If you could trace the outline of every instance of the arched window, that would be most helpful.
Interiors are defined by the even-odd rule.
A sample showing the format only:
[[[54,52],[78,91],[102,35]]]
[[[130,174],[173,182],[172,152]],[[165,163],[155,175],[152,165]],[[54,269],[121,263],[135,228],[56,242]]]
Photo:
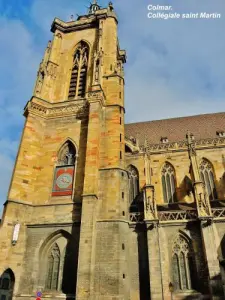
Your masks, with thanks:
[[[139,177],[138,170],[133,166],[129,166],[128,169],[129,183],[129,187],[130,203],[132,203],[135,198],[136,198],[139,193]]]
[[[172,273],[174,289],[177,290],[189,290],[193,288],[191,278],[193,279],[193,262],[192,257],[193,255],[190,243],[183,237],[180,234],[177,239],[175,241],[173,245],[172,254]]]
[[[59,290],[59,276],[60,258],[60,253],[58,245],[55,243],[49,252],[48,256],[47,269],[46,288],[48,290]]]
[[[85,95],[86,88],[87,74],[88,66],[89,48],[87,44],[85,42],[81,41],[78,45],[74,55],[73,64],[70,83],[69,94],[68,98],[71,100],[77,98],[86,96]]]
[[[217,199],[217,195],[214,178],[214,174],[212,165],[208,160],[204,159],[203,159],[200,164],[200,177],[203,182],[204,183],[210,200],[215,200]]]
[[[63,230],[58,230],[50,235],[43,243],[40,249],[39,254],[39,276],[37,284],[41,290],[48,292],[48,291],[62,293],[69,295],[73,295],[76,294],[77,271],[78,263],[79,241],[80,226],[75,227],[73,232],[73,236],[69,233]]]
[[[164,202],[168,203],[172,203],[176,201],[176,197],[175,178],[175,172],[173,167],[168,163],[166,163],[163,168],[162,171],[162,186],[163,192]]]
[[[55,174],[53,187],[52,196],[61,196],[72,195],[73,185],[73,181],[75,169],[76,150],[72,142],[68,141],[67,141],[62,147],[59,152],[58,156],[57,165],[55,170]]]
[[[7,300],[11,300],[13,295],[13,291],[14,287],[15,279],[13,272],[9,269],[7,269],[0,277],[0,300],[4,299]]]

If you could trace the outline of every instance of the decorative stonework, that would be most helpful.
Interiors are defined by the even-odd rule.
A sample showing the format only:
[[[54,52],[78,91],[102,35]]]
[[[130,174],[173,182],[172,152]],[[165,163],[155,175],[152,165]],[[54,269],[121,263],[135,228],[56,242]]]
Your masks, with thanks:
[[[163,222],[172,221],[185,221],[196,220],[198,216],[197,215],[197,211],[191,210],[189,210],[184,211],[172,211],[158,212],[159,220]]]
[[[105,96],[103,91],[99,90],[93,90],[88,92],[86,97],[89,102],[94,101],[101,101],[102,105],[106,104],[105,103]]]
[[[48,103],[47,106],[45,102],[41,103],[37,103],[33,101],[29,101],[25,109],[25,115],[28,113],[32,113],[39,116],[46,118],[51,118],[60,117],[64,116],[77,115],[77,117],[82,117],[87,116],[88,112],[88,103],[86,102],[83,104],[76,104],[74,103],[70,105],[63,103],[65,104],[56,107],[56,105]]]
[[[163,144],[164,143],[154,144],[149,144],[149,151],[152,153],[161,153],[169,151],[187,151],[188,149],[188,145],[187,141],[178,141],[180,142],[175,142]],[[212,148],[214,147],[225,146],[225,138],[223,137],[219,138],[218,136],[218,138],[206,139],[197,140],[192,143],[192,151],[195,147],[195,150],[202,149],[206,147]],[[144,153],[145,146],[141,144],[140,149],[140,153]],[[130,140],[127,136],[126,139],[127,141],[131,141]]]
[[[53,79],[55,79],[56,78],[58,65],[50,61],[49,60],[47,67],[47,72],[48,76],[49,76]]]
[[[225,219],[225,207],[223,208],[216,208],[212,209],[212,214],[215,219]]]

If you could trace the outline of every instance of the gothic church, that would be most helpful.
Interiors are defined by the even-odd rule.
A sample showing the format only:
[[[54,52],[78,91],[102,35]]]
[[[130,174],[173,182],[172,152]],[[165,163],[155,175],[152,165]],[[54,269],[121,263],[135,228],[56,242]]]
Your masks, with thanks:
[[[118,20],[112,3],[103,9],[94,1],[88,13],[68,22],[55,18],[52,25],[53,40],[49,42],[39,69],[34,91],[24,110],[25,123],[0,226],[0,300],[24,300],[33,299],[38,295],[43,299],[110,300],[225,299],[225,113],[219,113],[124,125],[124,65],[126,61],[126,52],[120,48],[117,33]]]

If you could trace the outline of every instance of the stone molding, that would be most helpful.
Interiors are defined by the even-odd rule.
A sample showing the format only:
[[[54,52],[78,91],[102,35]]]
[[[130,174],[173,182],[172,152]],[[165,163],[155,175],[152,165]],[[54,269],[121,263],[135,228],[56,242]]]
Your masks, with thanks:
[[[30,113],[41,117],[47,119],[69,116],[73,116],[75,115],[78,119],[81,118],[88,116],[89,106],[88,102],[85,100],[78,100],[61,102],[55,103],[51,103],[36,97],[33,97],[27,104],[24,110],[24,115],[26,116]]]
[[[179,142],[168,143],[162,144],[164,143],[154,144],[149,144],[149,150],[152,154],[161,153],[169,151],[187,151],[188,149],[188,145],[187,141],[177,141]],[[212,138],[196,140],[194,143],[196,150],[201,149],[213,148],[218,147],[225,147],[225,137],[220,137],[216,138]],[[138,149],[127,136],[124,141],[126,142],[129,148],[133,144],[132,148],[135,149],[135,155],[137,151],[140,153],[144,153],[145,149],[144,145],[141,145]]]
[[[65,22],[59,19],[60,18],[55,18],[53,22],[51,27],[51,31],[54,33],[57,29],[62,32],[64,33],[76,31],[88,28],[91,28],[96,27],[96,20],[100,19],[104,19],[108,17],[114,18],[117,24],[118,22],[117,17],[114,11],[111,11],[107,9],[101,9],[97,11],[96,11],[94,15],[91,15],[81,16],[75,21]]]

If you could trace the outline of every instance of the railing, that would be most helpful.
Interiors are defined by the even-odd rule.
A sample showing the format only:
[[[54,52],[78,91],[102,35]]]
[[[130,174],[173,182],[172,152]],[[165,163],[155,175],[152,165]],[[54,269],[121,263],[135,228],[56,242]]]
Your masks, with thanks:
[[[196,220],[198,216],[197,215],[197,211],[189,210],[186,211],[164,211],[158,212],[159,221],[163,222],[168,221],[177,221]],[[144,219],[144,213],[142,212],[137,212],[133,213],[130,213],[130,221],[133,222],[137,222],[135,223],[142,222]]]
[[[185,211],[158,211],[158,215],[159,221],[163,222],[172,221],[185,221],[196,220],[198,217],[197,211],[193,210],[187,210]],[[218,219],[225,219],[225,207],[223,208],[213,208],[212,210],[212,214],[213,218]],[[144,220],[144,213],[142,212],[137,212],[133,213],[130,213],[130,221],[136,223],[145,221]]]
[[[186,210],[188,211],[164,211],[158,212],[159,220],[162,221],[169,221],[190,220],[196,220],[197,218],[197,211],[190,211]]]
[[[213,217],[217,219],[221,218],[225,218],[225,207],[223,208],[214,208],[212,209],[212,213]]]
[[[135,223],[142,222],[144,219],[144,213],[142,212],[137,212],[133,213],[130,213],[130,221],[133,222],[137,222]]]

